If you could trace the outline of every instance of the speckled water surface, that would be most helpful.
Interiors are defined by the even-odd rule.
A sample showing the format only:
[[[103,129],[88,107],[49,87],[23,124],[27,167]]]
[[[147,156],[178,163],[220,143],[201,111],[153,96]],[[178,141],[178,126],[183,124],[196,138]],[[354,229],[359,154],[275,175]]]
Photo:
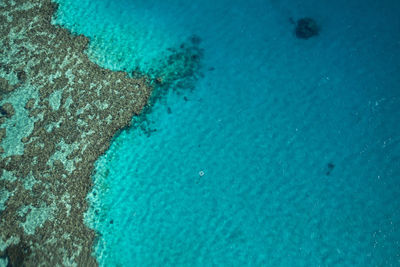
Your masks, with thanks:
[[[257,0],[238,1],[216,0],[211,1],[161,0],[83,1],[57,0],[59,7],[53,22],[77,34],[84,34],[90,41],[84,54],[101,67],[117,71],[126,71],[133,77],[148,76],[154,86],[153,96],[142,114],[132,118],[132,125],[115,136],[107,152],[96,161],[92,174],[93,186],[87,196],[90,206],[84,216],[85,224],[98,233],[92,248],[99,266],[400,266],[400,57],[400,3],[392,0],[375,1]],[[19,211],[28,223],[36,213],[51,214],[51,202],[45,206],[37,205],[25,216],[26,208]],[[57,107],[58,96],[55,92],[49,99],[49,106]],[[73,246],[67,249],[74,259],[77,248]],[[26,176],[24,187],[32,186],[30,176]],[[14,178],[3,171],[8,185]],[[305,28],[295,29],[305,17]],[[40,228],[25,227],[28,237],[31,230]],[[74,166],[64,162],[66,171]],[[60,158],[64,153],[54,153],[53,157]],[[12,113],[9,107],[5,106],[6,114]],[[24,112],[14,106],[14,113]],[[17,80],[7,76],[9,83]]]

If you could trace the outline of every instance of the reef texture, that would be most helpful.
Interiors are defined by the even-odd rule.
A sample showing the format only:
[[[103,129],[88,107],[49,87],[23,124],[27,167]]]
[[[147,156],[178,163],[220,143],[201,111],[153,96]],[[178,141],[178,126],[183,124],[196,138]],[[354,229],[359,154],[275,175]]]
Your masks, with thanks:
[[[314,19],[306,17],[307,18],[302,18],[297,21],[295,32],[297,38],[304,39],[308,39],[314,36],[320,35],[319,34],[320,28]]]
[[[96,266],[97,262],[91,253],[95,233],[84,224],[83,215],[87,208],[86,196],[92,185],[91,176],[95,160],[106,151],[112,138],[118,130],[129,125],[133,116],[140,113],[148,100],[152,89],[149,80],[145,76],[129,77],[125,72],[114,72],[102,68],[90,61],[84,51],[89,41],[86,37],[73,35],[67,30],[51,24],[51,19],[57,7],[51,0],[2,0],[0,7],[0,265],[25,266]]]

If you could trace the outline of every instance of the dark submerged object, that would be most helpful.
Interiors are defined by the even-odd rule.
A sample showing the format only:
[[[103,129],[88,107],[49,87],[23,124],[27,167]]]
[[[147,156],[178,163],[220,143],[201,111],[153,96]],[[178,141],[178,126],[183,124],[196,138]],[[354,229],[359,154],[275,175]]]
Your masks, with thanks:
[[[31,251],[27,244],[26,244],[22,242],[20,244],[14,245],[9,246],[5,251],[4,255],[0,255],[0,258],[5,259],[7,259],[8,263],[6,266],[8,267],[19,266],[25,266],[23,263],[25,259],[29,257]]]
[[[330,162],[330,163],[327,164],[327,170],[326,174],[328,177],[334,168],[336,166],[334,164]]]
[[[190,40],[192,43],[192,44],[197,45],[201,43],[201,38],[199,36],[195,35],[193,35]]]
[[[26,78],[27,80],[27,75],[25,71],[21,70],[20,69],[17,73],[17,77],[20,83],[21,82],[25,82]]]
[[[319,34],[320,29],[318,25],[314,19],[306,17],[307,18],[302,18],[297,21],[295,32],[297,38],[303,39],[307,39],[311,37],[316,36]]]
[[[8,116],[8,112],[1,106],[0,107],[0,117],[3,116]]]

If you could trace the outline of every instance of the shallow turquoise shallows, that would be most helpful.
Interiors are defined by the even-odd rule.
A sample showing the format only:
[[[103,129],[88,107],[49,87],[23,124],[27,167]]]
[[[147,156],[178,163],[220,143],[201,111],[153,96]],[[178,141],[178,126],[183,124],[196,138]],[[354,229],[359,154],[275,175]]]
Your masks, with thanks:
[[[204,52],[193,90],[171,88],[170,92],[156,102],[146,117],[146,127],[132,127],[123,131],[114,139],[108,152],[97,161],[92,192],[88,196],[91,206],[86,216],[86,223],[100,233],[94,251],[101,266],[400,266],[400,16],[400,1],[322,0],[240,0],[97,0],[57,0],[61,4],[54,22],[92,38],[87,54],[93,61],[107,68],[131,71],[137,68],[148,73],[160,68],[160,61],[193,36],[197,36],[195,42]],[[314,18],[320,28],[319,35],[306,39],[297,38],[294,31],[296,21],[304,17]]]

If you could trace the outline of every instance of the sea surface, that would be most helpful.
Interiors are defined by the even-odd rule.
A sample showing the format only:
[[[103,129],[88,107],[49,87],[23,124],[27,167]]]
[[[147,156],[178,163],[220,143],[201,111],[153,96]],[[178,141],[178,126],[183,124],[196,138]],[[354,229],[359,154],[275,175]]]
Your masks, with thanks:
[[[60,6],[53,22],[80,34],[84,34],[92,40],[87,52],[92,60],[102,66],[114,70],[162,71],[161,60],[190,42],[202,51],[200,67],[186,77],[180,77],[184,84],[171,83],[169,90],[156,100],[133,126],[120,132],[114,139],[108,152],[98,160],[93,175],[94,187],[88,198],[91,207],[85,216],[87,224],[100,234],[94,245],[95,255],[101,266],[400,266],[400,0],[303,0],[119,0],[57,0]],[[294,33],[295,22],[302,17],[312,17],[320,27],[320,35],[307,39],[298,39]]]

